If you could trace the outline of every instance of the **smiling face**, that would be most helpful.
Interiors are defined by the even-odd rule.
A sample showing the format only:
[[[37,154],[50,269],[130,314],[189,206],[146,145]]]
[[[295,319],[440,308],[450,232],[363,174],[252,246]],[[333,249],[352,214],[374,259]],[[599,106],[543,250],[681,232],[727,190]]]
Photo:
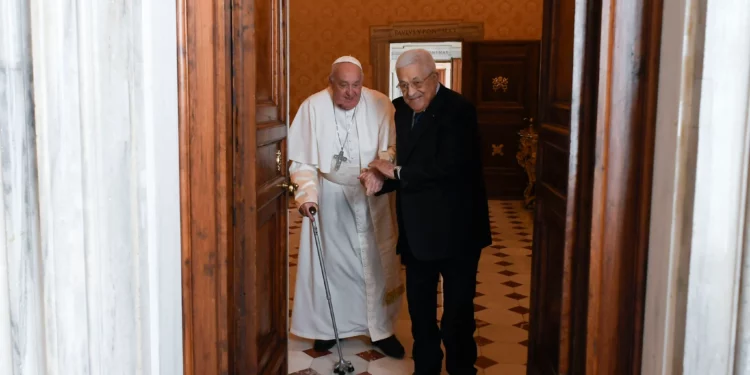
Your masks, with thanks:
[[[414,63],[397,69],[397,74],[399,81],[399,87],[401,90],[405,101],[414,112],[421,112],[425,110],[436,94],[438,82],[436,72],[418,63]]]
[[[329,84],[331,88],[333,100],[335,105],[342,109],[347,110],[353,109],[359,102],[361,95],[363,75],[362,71],[357,65],[346,62],[335,64],[333,70],[329,78]]]

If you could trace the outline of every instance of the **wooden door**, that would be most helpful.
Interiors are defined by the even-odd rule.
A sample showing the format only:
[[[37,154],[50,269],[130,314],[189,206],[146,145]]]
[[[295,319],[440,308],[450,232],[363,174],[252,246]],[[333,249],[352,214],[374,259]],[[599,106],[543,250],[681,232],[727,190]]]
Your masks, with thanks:
[[[282,375],[287,373],[287,213],[286,174],[287,92],[286,61],[288,1],[284,0],[179,0],[179,42],[181,157],[183,236],[183,297],[185,373],[198,375],[241,374]]]
[[[462,62],[461,58],[452,58],[452,77],[451,81],[452,85],[451,89],[456,92],[461,93],[462,91],[462,76],[461,78],[462,70]]]
[[[233,19],[234,111],[234,186],[235,256],[233,270],[235,316],[232,322],[236,325],[230,342],[236,374],[286,375],[287,339],[287,221],[288,195],[282,187],[287,181],[285,140],[287,132],[286,61],[286,2],[279,0],[235,0]]]
[[[438,68],[437,70],[438,78],[439,82],[444,85],[446,85],[446,69],[444,68]]]
[[[643,314],[653,154],[661,11],[661,0],[634,0],[626,6],[614,0],[544,0],[537,157],[536,208],[534,223],[528,374],[578,374],[601,375],[640,374]]]
[[[519,132],[530,125],[537,113],[539,72],[539,41],[516,41],[510,42],[485,41],[481,42],[464,42],[462,49],[462,77],[461,92],[476,105],[480,130],[485,180],[489,199],[523,199],[528,180],[525,170],[519,164],[516,157],[520,144]]]
[[[572,94],[574,18],[575,0],[545,1],[543,25],[541,80],[538,122],[536,202],[533,240],[530,331],[528,366],[528,374],[568,374],[567,349],[570,344],[571,327],[570,315],[570,295],[563,295],[563,278],[572,275],[570,259],[565,250],[569,166],[570,156],[570,125]]]

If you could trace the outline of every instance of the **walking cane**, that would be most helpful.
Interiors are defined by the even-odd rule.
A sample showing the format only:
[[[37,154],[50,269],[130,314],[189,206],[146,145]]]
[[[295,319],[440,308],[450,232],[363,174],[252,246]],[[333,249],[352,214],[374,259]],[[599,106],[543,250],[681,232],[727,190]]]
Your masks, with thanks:
[[[315,221],[311,219],[312,228],[316,245],[325,288],[326,296],[328,303],[332,321],[337,349],[338,350],[339,360],[334,366],[333,370],[335,374],[343,375],[348,372],[351,373],[355,370],[351,362],[344,359],[340,345],[339,336],[335,318],[327,276],[326,269],[323,258],[322,248],[317,225]],[[317,211],[314,207],[309,210],[311,215],[316,216]]]

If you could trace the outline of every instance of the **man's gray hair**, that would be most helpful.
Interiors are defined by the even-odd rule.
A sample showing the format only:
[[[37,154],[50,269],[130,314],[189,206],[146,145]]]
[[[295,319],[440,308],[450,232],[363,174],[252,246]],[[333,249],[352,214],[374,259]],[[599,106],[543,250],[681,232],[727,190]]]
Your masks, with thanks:
[[[412,49],[401,54],[396,61],[395,69],[400,69],[411,65],[416,64],[422,67],[425,74],[428,74],[436,71],[436,65],[433,57],[427,50],[421,49]]]

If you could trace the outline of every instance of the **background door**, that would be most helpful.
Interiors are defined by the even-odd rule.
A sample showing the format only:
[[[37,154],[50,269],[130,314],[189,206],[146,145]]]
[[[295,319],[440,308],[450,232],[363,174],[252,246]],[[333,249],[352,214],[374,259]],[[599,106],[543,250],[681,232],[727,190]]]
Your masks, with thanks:
[[[476,105],[480,130],[484,171],[488,197],[492,199],[522,199],[528,180],[525,170],[518,163],[516,157],[520,144],[519,131],[531,124],[537,112],[539,75],[539,41],[485,41],[481,42],[464,42],[462,48],[462,84],[460,89],[463,95]]]
[[[287,76],[287,0],[178,0],[179,43],[182,211],[183,223],[183,294],[185,374],[204,375],[235,374],[287,375],[287,196],[286,192]]]

